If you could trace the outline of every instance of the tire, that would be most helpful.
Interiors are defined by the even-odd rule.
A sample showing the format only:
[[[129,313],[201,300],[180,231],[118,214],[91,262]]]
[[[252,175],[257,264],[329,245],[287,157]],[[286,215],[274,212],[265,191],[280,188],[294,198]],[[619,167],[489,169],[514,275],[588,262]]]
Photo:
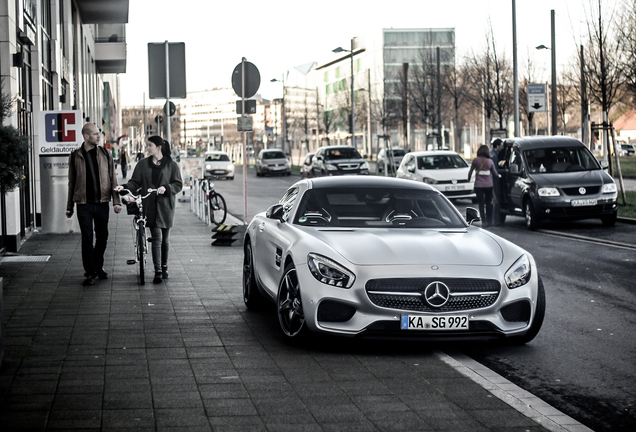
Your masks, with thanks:
[[[248,240],[244,248],[243,273],[243,296],[246,307],[251,310],[258,310],[262,309],[265,303],[265,299],[259,291],[257,285],[254,271],[253,256],[251,245]]]
[[[138,271],[138,281],[139,285],[145,285],[145,265],[146,253],[145,255],[146,241],[145,226],[143,223],[139,222],[137,226],[137,235],[136,256]]]
[[[210,196],[209,202],[210,206],[210,216],[213,223],[217,225],[221,225],[225,220],[227,215],[226,204],[224,199],[219,193],[215,193]]]
[[[537,229],[540,225],[540,220],[534,208],[530,199],[526,199],[524,202],[524,215],[526,222],[526,227],[532,231]]]
[[[505,222],[507,214],[504,212],[500,212],[499,215],[499,219],[500,225],[503,225]]]
[[[303,339],[307,331],[300,293],[300,288],[296,272],[294,265],[290,263],[285,267],[283,276],[279,284],[277,299],[277,311],[280,327],[284,335],[291,340],[298,340]]]
[[[539,276],[538,287],[538,296],[534,319],[527,332],[521,336],[514,336],[506,339],[506,342],[513,345],[522,345],[529,342],[535,338],[542,326],[545,315],[546,300],[544,286],[540,277]]]
[[[602,216],[601,219],[603,225],[606,226],[614,226],[617,220],[617,212],[615,212],[610,215]]]

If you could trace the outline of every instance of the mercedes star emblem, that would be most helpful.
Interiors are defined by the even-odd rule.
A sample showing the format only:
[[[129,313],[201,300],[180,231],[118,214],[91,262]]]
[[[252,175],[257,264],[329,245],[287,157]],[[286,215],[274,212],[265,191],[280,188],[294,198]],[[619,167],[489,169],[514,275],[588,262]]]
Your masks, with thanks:
[[[438,281],[436,281],[429,284],[424,291],[424,295],[427,303],[432,307],[439,308],[443,306],[448,302],[450,295],[450,290],[447,285]]]

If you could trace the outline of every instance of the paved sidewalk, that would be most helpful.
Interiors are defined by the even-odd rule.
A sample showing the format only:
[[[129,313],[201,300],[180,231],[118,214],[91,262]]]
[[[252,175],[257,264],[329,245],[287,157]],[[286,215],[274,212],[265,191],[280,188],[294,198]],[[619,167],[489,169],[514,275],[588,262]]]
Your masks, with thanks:
[[[5,431],[82,430],[127,431],[435,431],[541,431],[546,429],[527,416],[512,408],[488,381],[487,372],[476,378],[461,364],[421,344],[358,343],[350,340],[316,339],[312,345],[291,346],[280,337],[274,312],[252,313],[243,306],[241,284],[242,249],[238,247],[211,247],[210,230],[189,211],[189,203],[178,203],[175,227],[171,233],[170,278],[167,283],[136,286],[135,266],[126,266],[126,260],[132,257],[131,216],[112,214],[105,268],[110,277],[90,287],[82,286],[80,234],[33,234],[20,250],[21,256],[51,255],[47,262],[1,262],[0,276],[4,278],[5,359],[0,374],[0,430]],[[586,430],[573,421],[573,427],[552,426],[549,430]],[[561,415],[557,411],[544,406],[544,415]]]

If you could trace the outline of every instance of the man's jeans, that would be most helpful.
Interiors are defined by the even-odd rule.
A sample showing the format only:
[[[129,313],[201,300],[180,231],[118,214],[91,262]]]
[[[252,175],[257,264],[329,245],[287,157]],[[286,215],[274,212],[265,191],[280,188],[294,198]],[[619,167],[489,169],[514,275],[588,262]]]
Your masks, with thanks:
[[[102,270],[104,261],[104,254],[107,246],[109,213],[109,202],[95,204],[91,203],[77,205],[77,216],[81,230],[82,244],[82,261],[86,276],[95,275]]]

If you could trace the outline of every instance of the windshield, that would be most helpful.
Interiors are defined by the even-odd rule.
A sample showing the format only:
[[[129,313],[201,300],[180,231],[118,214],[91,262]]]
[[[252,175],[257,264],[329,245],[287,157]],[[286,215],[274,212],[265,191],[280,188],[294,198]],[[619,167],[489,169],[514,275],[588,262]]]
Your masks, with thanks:
[[[419,189],[389,188],[371,188],[359,186],[354,187],[311,189],[304,194],[293,224],[306,226],[351,227],[360,228],[465,228],[465,223],[456,210],[439,192]]]
[[[330,149],[325,151],[325,158],[330,160],[339,159],[362,159],[359,153],[356,149],[352,148],[337,148],[335,149]]]
[[[229,156],[226,154],[209,154],[205,156],[205,161],[210,162],[216,162],[220,161],[224,162],[226,161],[230,162]]]
[[[563,148],[553,148],[525,150],[524,154],[528,167],[530,173],[557,173],[575,171],[595,170],[600,168],[598,162],[588,149],[584,147],[565,147]]]
[[[285,154],[281,151],[275,151],[271,152],[263,152],[262,159],[285,159]]]
[[[447,155],[435,155],[419,156],[417,159],[418,169],[423,170],[446,169],[466,168],[468,165],[464,159],[457,154],[449,154]]]

